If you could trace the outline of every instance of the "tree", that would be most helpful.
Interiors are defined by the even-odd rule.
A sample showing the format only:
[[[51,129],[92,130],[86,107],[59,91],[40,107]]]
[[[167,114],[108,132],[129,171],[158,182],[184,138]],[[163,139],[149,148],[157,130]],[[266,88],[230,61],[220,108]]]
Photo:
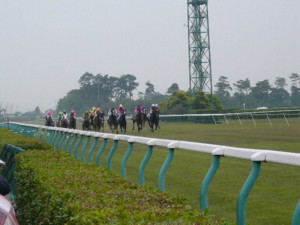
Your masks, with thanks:
[[[285,78],[280,77],[276,77],[276,79],[274,83],[275,84],[275,88],[271,88],[269,103],[271,107],[279,107],[288,106],[289,102],[289,94],[284,88],[287,84]]]
[[[191,105],[193,109],[207,109],[211,108],[210,100],[208,96],[203,92],[205,91],[198,91],[192,100]]]
[[[287,86],[286,79],[282,77],[276,77],[275,83],[274,83],[276,88],[279,89],[284,89],[285,86]]]
[[[269,80],[262,80],[264,81],[257,82],[255,87],[252,87],[251,89],[251,93],[250,93],[252,97],[256,100],[257,106],[261,105],[267,105],[268,101],[269,94],[271,89],[271,87],[269,83]]]
[[[166,94],[170,94],[171,95],[175,90],[179,90],[179,87],[177,83],[173,83],[168,89],[166,93]]]
[[[145,83],[147,87],[145,91],[145,99],[151,99],[152,96],[156,94],[154,85],[151,83],[149,82],[151,81],[148,81]]]
[[[292,106],[300,106],[300,88],[296,87],[297,86],[292,86],[291,89],[291,102]]]
[[[41,115],[41,111],[39,107],[40,106],[37,106],[34,111],[37,116],[40,115]]]
[[[297,87],[298,87],[298,85],[300,82],[300,76],[296,73],[292,73],[289,77],[292,81],[292,86]]]
[[[247,95],[248,93],[249,95],[250,87],[250,82],[248,78],[244,79],[246,80],[239,80],[235,83],[233,84],[236,88],[238,92],[238,93]]]
[[[222,76],[220,76],[218,81],[220,81],[215,84],[215,86],[217,89],[217,91],[215,93],[220,97],[230,97],[230,92],[228,92],[232,90],[232,89],[227,79],[228,79],[228,77]]]
[[[140,84],[136,82],[136,77],[132,75],[128,74],[124,75],[122,75],[117,81],[115,91],[116,99],[119,100],[123,100],[127,97],[132,98],[133,94],[132,95],[132,91]]]
[[[78,82],[80,85],[80,87],[89,86],[93,84],[94,79],[94,75],[90,73],[86,72],[86,73],[82,75],[78,81]]]

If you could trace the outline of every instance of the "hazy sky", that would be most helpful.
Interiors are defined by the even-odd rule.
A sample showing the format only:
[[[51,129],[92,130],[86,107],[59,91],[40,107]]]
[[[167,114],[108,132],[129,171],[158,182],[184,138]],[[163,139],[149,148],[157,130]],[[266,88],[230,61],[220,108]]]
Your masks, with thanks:
[[[78,88],[78,80],[85,72],[107,74],[111,76],[119,76],[123,74],[132,74],[136,76],[139,83],[138,91],[144,91],[146,81],[153,83],[157,91],[164,93],[173,82],[178,83],[181,90],[188,90],[188,50],[187,17],[187,0],[114,0],[110,1],[92,0],[0,0],[0,104],[9,110],[32,111],[37,105],[43,111],[49,108],[55,108],[55,104],[71,90]],[[268,79],[272,85],[276,77],[284,77],[288,80],[291,73],[300,73],[300,0],[222,0],[208,0],[213,84],[222,76],[228,76],[231,85],[241,79],[249,78],[253,87],[257,81]]]

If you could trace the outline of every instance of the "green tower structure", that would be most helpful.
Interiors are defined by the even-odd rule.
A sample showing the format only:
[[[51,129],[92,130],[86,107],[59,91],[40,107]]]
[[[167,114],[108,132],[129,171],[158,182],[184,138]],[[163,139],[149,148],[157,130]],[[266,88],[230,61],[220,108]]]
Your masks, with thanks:
[[[191,92],[195,93],[198,91],[203,91],[207,93],[212,94],[212,84],[211,63],[210,44],[209,31],[208,8],[207,4],[207,0],[187,0],[188,28],[188,37],[189,59],[189,87]]]

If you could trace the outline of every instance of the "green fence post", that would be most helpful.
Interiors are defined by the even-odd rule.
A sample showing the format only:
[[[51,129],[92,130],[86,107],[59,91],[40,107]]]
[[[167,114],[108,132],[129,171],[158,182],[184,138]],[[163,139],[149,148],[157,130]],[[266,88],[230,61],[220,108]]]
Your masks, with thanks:
[[[80,133],[80,138],[76,146],[75,151],[75,159],[78,160],[78,154],[79,148],[81,144],[83,139],[83,135],[81,134]]]
[[[139,183],[140,185],[144,185],[145,183],[144,174],[145,168],[147,164],[151,157],[153,150],[153,145],[148,145],[148,149],[146,154],[141,163],[139,169]]]
[[[56,134],[56,128],[52,128],[52,131],[51,136],[49,140],[49,144],[53,145],[52,144],[53,140]]]
[[[133,142],[130,142],[129,141],[127,150],[123,158],[121,165],[121,176],[126,179],[126,165],[129,157],[133,149]]]
[[[51,134],[52,131],[49,129],[47,129],[47,133],[45,141],[48,143],[50,142]]]
[[[97,158],[96,161],[98,166],[101,166],[101,157],[104,150],[107,144],[108,139],[106,137],[105,139],[104,137],[103,142],[97,154]]]
[[[169,152],[167,157],[160,171],[158,181],[158,186],[160,190],[164,192],[165,190],[165,175],[168,168],[173,158],[174,154],[174,148],[169,148]]]
[[[40,140],[42,140],[44,132],[44,128],[42,128],[42,130],[38,138]]]
[[[54,149],[57,150],[58,148],[58,146],[62,138],[63,134],[62,135],[63,131],[61,129],[58,131],[58,135],[56,139],[57,139],[54,144]]]
[[[87,134],[86,142],[85,143],[81,151],[81,159],[82,163],[85,163],[85,152],[88,145],[90,141],[91,136],[89,135],[91,134]]]
[[[71,134],[73,134],[69,131],[68,133],[67,131],[67,138],[66,136],[67,139],[63,148],[64,151],[68,152],[68,145],[71,139]]]
[[[66,139],[66,132],[64,129],[62,136],[62,137],[58,146],[58,150],[62,150],[63,143]]]
[[[60,132],[56,129],[50,144],[51,144],[53,148],[54,150],[55,145],[55,141],[59,133]]]
[[[99,137],[94,137],[94,141],[90,149],[89,148],[88,157],[88,163],[91,164],[92,164],[92,155],[95,148],[97,146]]]
[[[112,166],[111,164],[112,158],[117,148],[118,144],[118,140],[114,140],[114,143],[109,153],[107,161],[107,166],[108,170],[112,171]]]
[[[298,203],[295,209],[293,216],[292,225],[299,225],[300,223],[300,201],[298,201]]]
[[[219,167],[220,161],[219,163],[220,157],[220,155],[214,155],[213,157],[213,161],[202,183],[200,193],[200,208],[203,212],[206,208],[208,208],[207,198],[208,188]]]
[[[70,155],[72,155],[72,149],[74,144],[77,139],[78,135],[78,133],[73,133],[73,139],[70,145],[69,152]]]
[[[237,205],[237,224],[240,225],[245,225],[246,223],[246,204],[248,196],[256,181],[259,175],[260,171],[260,169],[261,161],[253,161],[252,164],[252,168],[251,172],[243,186],[239,195]]]

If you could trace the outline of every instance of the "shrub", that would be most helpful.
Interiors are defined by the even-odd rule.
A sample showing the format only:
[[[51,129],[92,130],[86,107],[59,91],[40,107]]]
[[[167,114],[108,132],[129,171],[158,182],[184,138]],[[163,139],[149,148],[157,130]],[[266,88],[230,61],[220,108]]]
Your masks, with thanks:
[[[17,210],[17,214],[20,224],[135,224],[226,224],[201,213],[201,212],[183,204],[182,199],[174,199],[156,189],[137,185],[127,181],[103,168],[99,168],[94,165],[81,164],[65,152],[46,150],[32,150],[16,155],[17,196],[16,200]]]
[[[41,141],[35,138],[31,138],[20,134],[13,133],[13,132],[3,128],[1,129],[0,130],[0,150],[2,150],[5,144],[10,144],[23,149],[25,150],[34,149],[50,149],[52,148],[51,145],[43,141]]]

